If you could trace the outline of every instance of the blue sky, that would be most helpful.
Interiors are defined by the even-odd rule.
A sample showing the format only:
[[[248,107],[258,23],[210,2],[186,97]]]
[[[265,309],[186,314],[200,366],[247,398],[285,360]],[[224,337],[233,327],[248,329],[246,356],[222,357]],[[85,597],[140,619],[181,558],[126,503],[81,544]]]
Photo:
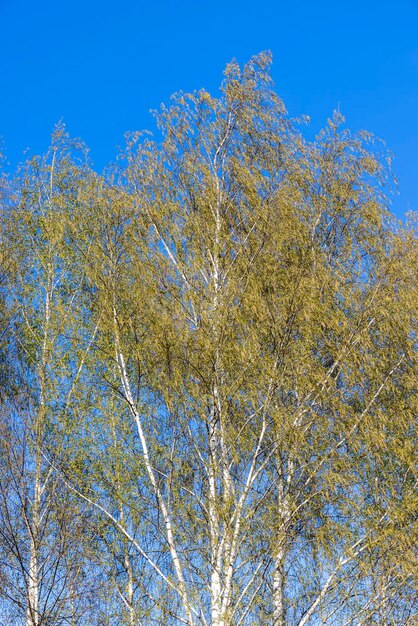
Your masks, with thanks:
[[[0,0],[0,132],[11,168],[21,159],[26,148],[32,153],[43,151],[47,146],[52,126],[62,118],[72,136],[79,136],[89,145],[94,164],[99,171],[106,162],[113,160],[126,131],[154,127],[150,110],[167,101],[174,91],[204,88],[215,92],[221,80],[224,65],[235,56],[242,63],[261,50],[271,49],[274,61],[272,72],[276,87],[291,115],[308,114],[312,119],[310,132],[317,131],[338,104],[350,128],[371,130],[386,141],[395,156],[394,169],[399,181],[400,194],[393,205],[399,217],[409,209],[418,210],[418,0],[309,1],[255,0],[153,1],[61,0]]]

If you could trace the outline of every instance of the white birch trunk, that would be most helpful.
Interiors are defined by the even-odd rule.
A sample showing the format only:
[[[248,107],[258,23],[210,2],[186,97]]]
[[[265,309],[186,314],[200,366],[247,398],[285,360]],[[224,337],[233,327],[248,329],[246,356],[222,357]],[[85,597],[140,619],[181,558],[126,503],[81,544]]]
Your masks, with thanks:
[[[130,626],[135,626],[135,618],[134,595],[133,570],[131,558],[129,552],[129,548],[127,540],[124,540],[124,565],[127,576],[126,591],[126,602],[128,610],[129,616],[129,622]],[[121,524],[125,527],[125,519],[123,507],[121,504],[120,510],[120,514]]]
[[[169,509],[159,487],[151,460],[146,437],[143,427],[140,414],[137,409],[132,393],[125,361],[121,348],[117,320],[116,309],[114,306],[114,333],[116,358],[119,369],[120,377],[126,400],[129,406],[135,422],[142,450],[146,471],[161,511],[164,522],[166,533],[166,537],[179,586],[179,589],[187,619],[187,623],[191,626],[194,625],[193,613],[188,596],[181,562],[176,547],[171,516]]]
[[[284,590],[285,586],[284,564],[285,562],[285,549],[283,543],[283,539],[279,539],[279,545],[274,555],[273,591],[273,602],[274,606],[273,615],[273,626],[285,626]]]
[[[274,568],[273,573],[273,626],[285,626],[286,621],[285,610],[285,593],[286,575],[285,571],[287,530],[291,515],[289,501],[288,487],[291,482],[293,475],[293,463],[289,461],[288,475],[285,479],[283,468],[281,466],[278,488],[278,512],[280,523],[273,555]]]
[[[218,441],[217,432],[217,420],[216,409],[212,408],[211,422],[209,426],[209,449],[210,453],[209,468],[209,517],[211,548],[211,580],[210,584],[211,598],[211,622],[212,626],[222,626],[221,618],[222,596],[221,574],[222,560],[220,537],[217,480],[218,469],[217,456]]]
[[[30,556],[28,576],[28,602],[26,618],[26,626],[38,626],[39,622],[39,575],[38,560],[37,537],[38,533],[37,520],[33,518],[32,523],[32,531],[33,535],[30,539]]]
[[[29,536],[29,569],[28,573],[26,626],[38,626],[40,622],[39,602],[40,596],[39,540],[41,529],[41,499],[47,483],[42,484],[42,440],[45,426],[46,410],[46,371],[48,359],[52,292],[52,279],[53,269],[50,261],[48,266],[46,287],[43,338],[41,348],[41,360],[39,372],[39,383],[40,389],[39,408],[34,425],[35,444],[34,455],[35,470],[33,500],[30,520],[27,521]],[[51,186],[52,184],[52,172],[51,174]]]

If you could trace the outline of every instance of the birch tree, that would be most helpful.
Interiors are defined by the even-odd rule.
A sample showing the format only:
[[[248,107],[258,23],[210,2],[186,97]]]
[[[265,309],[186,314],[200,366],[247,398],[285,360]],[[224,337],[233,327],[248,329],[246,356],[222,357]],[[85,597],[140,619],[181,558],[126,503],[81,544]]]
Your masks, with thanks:
[[[4,246],[11,259],[8,274],[6,301],[9,317],[7,325],[11,385],[2,396],[1,499],[2,596],[6,607],[12,611],[12,623],[39,626],[43,624],[80,624],[85,610],[84,598],[80,597],[85,564],[80,546],[83,524],[83,511],[46,459],[51,449],[56,457],[61,457],[69,425],[68,416],[78,370],[68,352],[71,335],[82,330],[77,328],[74,303],[78,295],[78,287],[71,279],[71,254],[66,243],[66,224],[70,218],[83,168],[73,157],[78,145],[69,141],[62,127],[57,126],[50,149],[44,157],[36,158],[26,164],[15,181],[13,194],[4,213]]]

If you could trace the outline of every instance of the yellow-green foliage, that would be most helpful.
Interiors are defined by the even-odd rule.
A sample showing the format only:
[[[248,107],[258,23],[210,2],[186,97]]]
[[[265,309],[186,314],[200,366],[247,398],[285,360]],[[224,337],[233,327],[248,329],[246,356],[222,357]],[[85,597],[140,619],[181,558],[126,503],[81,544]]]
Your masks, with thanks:
[[[37,433],[33,450],[44,474],[52,473],[76,502],[88,508],[92,572],[102,572],[110,603],[123,623],[302,626],[364,624],[413,624],[415,612],[416,481],[417,249],[413,217],[406,226],[393,220],[384,194],[390,174],[384,153],[369,134],[352,135],[337,112],[313,141],[304,140],[299,121],[290,119],[274,90],[269,73],[270,56],[262,53],[241,69],[235,61],[228,66],[218,99],[205,91],[177,95],[157,113],[158,135],[130,134],[120,165],[101,177],[90,170],[79,149],[58,126],[48,156],[29,162],[19,181],[0,254],[2,258],[13,247],[14,278],[8,285],[16,353],[13,358],[27,369],[31,416],[19,415]]]

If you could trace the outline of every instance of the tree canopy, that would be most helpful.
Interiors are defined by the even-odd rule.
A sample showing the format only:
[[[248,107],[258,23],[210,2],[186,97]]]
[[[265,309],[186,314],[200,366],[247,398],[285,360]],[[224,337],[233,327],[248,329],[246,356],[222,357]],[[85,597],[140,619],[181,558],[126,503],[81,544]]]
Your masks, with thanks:
[[[84,144],[70,138],[62,124],[56,126],[48,152],[23,164],[16,175],[2,178],[0,249],[0,404],[0,623],[30,626],[86,625],[293,626],[411,626],[417,620],[417,479],[416,466],[418,253],[414,215],[402,224],[390,212],[391,175],[388,155],[370,133],[351,134],[338,112],[312,142],[303,137],[303,120],[290,119],[269,75],[270,55],[262,52],[242,68],[235,61],[227,66],[218,98],[204,91],[177,95],[157,113],[158,133],[130,133],[118,162],[100,175],[92,169]]]

